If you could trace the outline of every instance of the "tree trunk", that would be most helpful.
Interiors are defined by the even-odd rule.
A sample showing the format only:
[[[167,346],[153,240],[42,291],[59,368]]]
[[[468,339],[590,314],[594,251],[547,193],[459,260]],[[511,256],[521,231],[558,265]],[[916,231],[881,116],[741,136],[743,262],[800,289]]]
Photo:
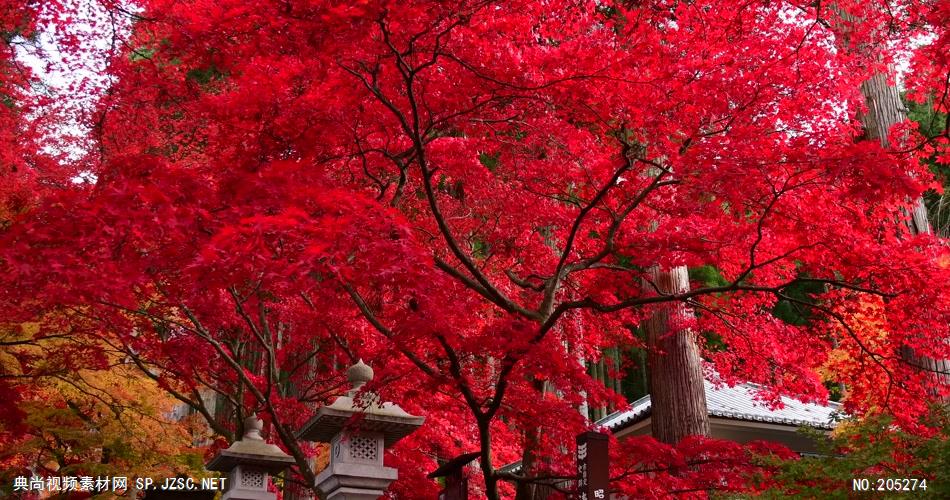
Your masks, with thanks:
[[[652,436],[663,443],[674,444],[689,435],[710,435],[710,427],[705,395],[700,353],[694,332],[686,327],[690,319],[690,311],[684,303],[672,302],[663,305],[646,323],[651,403]],[[652,280],[661,294],[679,293],[690,290],[686,266],[678,266],[669,271],[662,271],[656,266],[650,272]],[[653,291],[653,286],[647,283],[646,287]]]
[[[524,431],[525,444],[521,459],[521,475],[530,476],[534,471],[536,458],[537,460],[536,452],[542,437],[542,430],[540,426],[532,429],[528,429]],[[515,500],[532,500],[536,498],[537,488],[538,485],[526,482],[519,482],[516,487],[515,496]],[[534,383],[535,390],[539,392],[541,398],[543,399],[548,391],[548,385],[546,381],[542,380],[535,380]]]
[[[865,99],[868,112],[859,114],[858,117],[864,128],[867,139],[877,139],[884,148],[889,147],[887,133],[892,126],[906,119],[906,112],[897,88],[888,84],[886,74],[877,73],[861,85],[861,92]]]
[[[877,140],[885,150],[890,148],[888,133],[891,127],[907,119],[907,112],[897,87],[888,83],[888,74],[878,72],[862,83],[860,89],[867,108],[866,112],[857,115],[864,129],[863,139],[868,140]],[[927,217],[927,213],[923,198],[918,198],[911,213],[906,215],[908,219],[906,223],[913,234],[932,233],[931,228]],[[847,12],[839,11],[843,20],[849,22],[861,21]],[[844,40],[848,40],[848,29],[846,26],[840,36]],[[888,68],[888,73],[894,73],[893,68]],[[846,43],[838,45],[847,47]]]
[[[906,111],[897,88],[888,84],[886,75],[882,73],[877,73],[861,85],[861,91],[868,109],[866,113],[862,113],[857,116],[864,127],[866,140],[878,140],[885,149],[890,147],[887,135],[890,128],[894,125],[903,121],[907,118]],[[923,198],[918,198],[911,213],[907,215],[907,224],[912,234],[928,234],[932,232]]]
[[[878,140],[885,149],[890,147],[887,134],[892,126],[907,119],[906,110],[896,87],[888,84],[886,74],[877,73],[861,85],[861,92],[865,99],[868,110],[858,116],[865,130],[865,139],[870,140]],[[900,349],[900,355],[904,361],[922,370],[937,374],[942,373],[946,383],[947,373],[950,373],[950,361],[934,359],[916,351],[911,346],[903,345]],[[932,232],[923,198],[918,198],[905,222],[912,234],[928,234]]]

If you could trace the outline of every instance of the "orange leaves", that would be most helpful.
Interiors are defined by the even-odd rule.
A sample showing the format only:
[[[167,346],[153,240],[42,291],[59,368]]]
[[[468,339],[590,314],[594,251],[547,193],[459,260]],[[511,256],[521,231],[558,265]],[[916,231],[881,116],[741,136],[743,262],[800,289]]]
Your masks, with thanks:
[[[16,434],[3,436],[14,440],[3,444],[6,452],[2,458],[9,475],[23,475],[27,469],[39,474],[134,475],[173,475],[178,472],[201,473],[187,466],[186,455],[196,453],[192,448],[193,432],[202,430],[189,428],[169,418],[178,403],[153,381],[128,363],[106,343],[89,338],[84,341],[97,347],[109,360],[108,368],[85,363],[82,359],[73,359],[66,366],[55,369],[37,364],[27,367],[24,373],[30,376],[26,391],[18,390],[21,397],[7,400],[23,417],[20,423],[8,429]],[[70,339],[54,339],[32,347],[42,350],[47,359],[54,359],[84,339],[74,336]],[[5,427],[12,423],[4,418]]]
[[[821,369],[827,380],[846,384],[844,399],[847,408],[872,408],[878,411],[883,411],[885,392],[878,389],[893,385],[894,381],[888,380],[887,371],[896,368],[892,358],[898,351],[898,345],[888,331],[884,305],[880,297],[863,294],[858,296],[856,301],[839,305],[837,310],[843,320],[839,322],[829,322],[829,333],[835,340],[835,347],[829,354],[829,359]]]

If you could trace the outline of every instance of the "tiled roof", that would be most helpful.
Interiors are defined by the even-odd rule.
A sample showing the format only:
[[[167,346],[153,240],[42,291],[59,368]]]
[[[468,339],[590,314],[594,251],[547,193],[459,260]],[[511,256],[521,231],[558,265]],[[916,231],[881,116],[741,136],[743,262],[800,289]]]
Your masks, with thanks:
[[[833,429],[836,424],[834,416],[842,414],[840,403],[830,402],[826,405],[806,403],[787,397],[781,397],[784,408],[772,410],[763,403],[756,401],[757,385],[748,383],[732,386],[715,384],[707,380],[704,383],[708,411],[710,416],[735,420],[761,422],[795,426],[809,426],[821,429]],[[646,396],[635,401],[625,410],[615,412],[597,421],[596,426],[605,427],[615,432],[648,418],[651,410],[650,396]],[[501,467],[502,472],[520,472],[520,461]]]
[[[787,397],[782,397],[783,408],[771,410],[764,403],[756,401],[755,396],[757,389],[754,384],[741,384],[731,387],[724,385],[719,386],[707,380],[704,384],[708,409],[710,416],[746,421],[752,421],[799,426],[809,426],[822,429],[831,429],[836,425],[832,415],[840,412],[840,404],[833,402],[823,405],[812,403],[806,403]],[[651,408],[650,396],[646,396],[634,402],[626,409],[611,414],[597,421],[596,425],[616,431],[643,420],[649,416]]]

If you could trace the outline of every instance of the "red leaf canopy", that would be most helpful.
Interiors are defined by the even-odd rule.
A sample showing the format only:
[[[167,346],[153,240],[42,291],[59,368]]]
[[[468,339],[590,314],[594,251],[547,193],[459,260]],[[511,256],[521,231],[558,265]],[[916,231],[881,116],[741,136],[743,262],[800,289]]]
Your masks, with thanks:
[[[576,407],[621,400],[587,375],[579,361],[598,358],[606,347],[639,343],[631,329],[663,303],[685,301],[697,311],[693,328],[716,340],[705,356],[726,380],[762,382],[766,398],[787,394],[815,401],[828,396],[819,373],[830,360],[877,373],[879,384],[856,384],[848,400],[853,412],[888,410],[911,422],[947,385],[901,360],[900,347],[950,358],[947,249],[931,235],[912,236],[900,222],[903,209],[933,183],[913,154],[894,154],[858,137],[859,83],[890,60],[894,45],[883,45],[878,27],[891,21],[905,40],[913,36],[911,18],[894,20],[843,1],[836,8],[860,14],[863,23],[844,31],[836,9],[774,2],[412,1],[380,2],[155,0],[144,2],[125,54],[110,65],[116,80],[94,112],[96,183],[93,188],[60,190],[3,234],[3,307],[10,320],[70,310],[167,374],[169,387],[246,388],[237,404],[266,410],[275,424],[291,430],[339,390],[339,368],[359,357],[373,361],[378,390],[410,411],[427,415],[427,425],[394,450],[393,462],[404,466],[397,490],[417,492],[435,488],[422,477],[435,461],[482,448],[485,471],[522,457],[525,429],[544,429],[536,453],[549,471],[564,472],[571,466],[558,452],[586,424]],[[714,269],[720,278],[671,297],[640,286],[656,265]],[[807,324],[790,324],[772,313],[780,300],[810,311]],[[804,300],[787,290],[804,282],[827,285]],[[843,43],[879,46],[877,52],[839,50]],[[874,315],[874,329],[854,326],[860,315]],[[642,492],[643,483],[631,482],[624,490]]]

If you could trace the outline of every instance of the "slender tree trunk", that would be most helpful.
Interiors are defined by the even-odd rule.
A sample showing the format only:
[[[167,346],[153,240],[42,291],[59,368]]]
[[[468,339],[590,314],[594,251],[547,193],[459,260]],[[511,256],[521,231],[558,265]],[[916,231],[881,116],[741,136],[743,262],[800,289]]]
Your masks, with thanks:
[[[498,489],[498,480],[494,475],[495,471],[492,464],[490,419],[477,418],[480,445],[482,452],[479,463],[484,475],[485,481],[485,497],[489,500],[500,500]]]
[[[667,303],[646,322],[651,404],[652,436],[663,443],[674,444],[689,435],[710,435],[710,427],[705,395],[700,353],[694,332],[687,327],[691,312],[684,303]],[[680,266],[664,272],[657,267],[651,269],[651,279],[661,294],[679,293],[690,290],[686,266]],[[648,283],[644,285],[652,290],[653,286]]]
[[[523,475],[530,476],[534,471],[535,463],[537,459],[536,451],[542,438],[542,429],[539,427],[525,430],[525,446],[522,454],[521,463],[521,471]],[[531,483],[521,482],[516,485],[515,500],[530,500],[534,499],[536,495],[537,485]],[[548,385],[546,381],[542,380],[534,380],[535,388],[543,398],[548,391]]]

